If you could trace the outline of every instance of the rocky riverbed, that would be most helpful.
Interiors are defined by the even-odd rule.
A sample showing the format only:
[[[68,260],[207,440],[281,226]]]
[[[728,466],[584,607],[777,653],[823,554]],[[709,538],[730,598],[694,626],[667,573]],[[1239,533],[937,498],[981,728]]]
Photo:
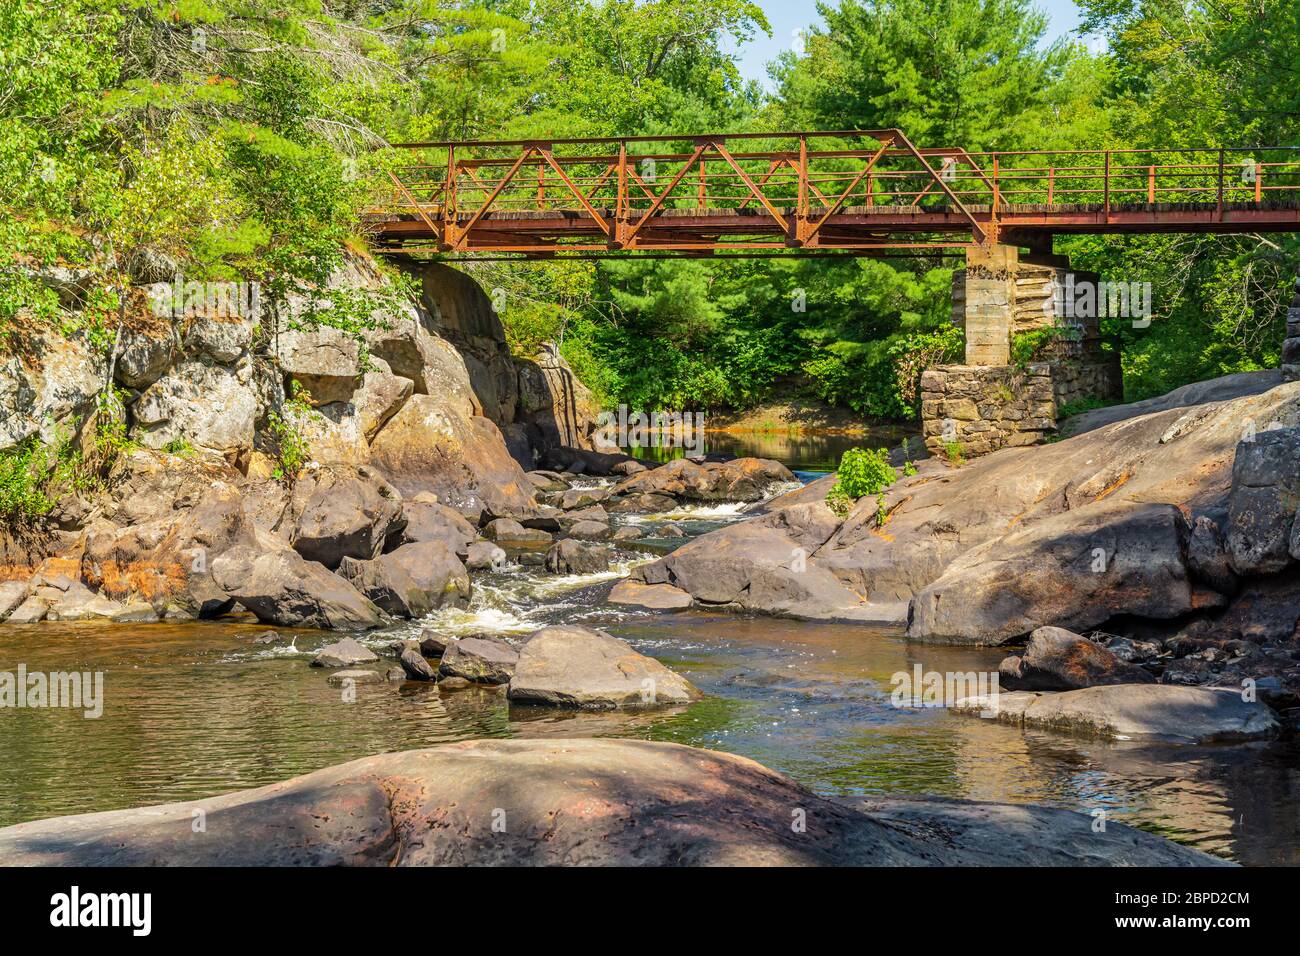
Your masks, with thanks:
[[[1300,610],[1300,386],[1267,372],[1228,377],[1149,402],[1085,415],[1054,445],[1001,451],[956,469],[934,459],[842,518],[824,504],[831,476],[805,483],[779,462],[756,458],[641,461],[599,443],[589,399],[553,351],[528,364],[509,358],[481,289],[427,273],[422,301],[358,343],[330,329],[260,331],[198,317],[185,331],[131,328],[119,369],[128,442],[103,483],[68,485],[43,521],[0,534],[0,661],[31,672],[82,669],[110,677],[103,723],[43,709],[2,713],[18,727],[0,738],[15,779],[0,789],[0,822],[255,787],[377,752],[492,736],[649,737],[750,755],[828,798],[922,792],[1052,805],[1096,818],[1127,820],[1233,859],[1293,863],[1300,840],[1293,808]],[[90,423],[96,360],[75,340],[49,340],[37,358],[4,366],[8,442]],[[295,413],[313,456],[296,476],[274,473],[262,423]],[[1014,861],[1006,813],[948,807],[920,827],[984,820],[1001,852],[971,862]],[[1188,862],[1196,858],[1127,836],[1095,862]],[[933,848],[852,837],[857,861],[923,862]],[[645,772],[681,793],[699,760],[656,751]],[[878,803],[833,812],[847,839],[904,808]],[[783,841],[734,846],[714,858],[798,861]],[[315,847],[304,859],[385,857],[395,825],[361,849]],[[1072,860],[1058,827],[1044,822],[1032,847],[1045,859]],[[940,686],[933,698],[889,692],[910,674]],[[487,747],[477,752],[507,768],[530,752]],[[624,752],[576,748],[595,772]],[[852,860],[808,847],[808,863]],[[55,392],[35,385],[57,371],[68,386]],[[1009,693],[986,695],[980,676],[999,679]],[[361,263],[339,281],[367,282]],[[285,403],[306,389],[309,412]],[[740,765],[715,761],[720,780]]]
[[[1081,824],[1090,829],[1096,813],[1247,864],[1295,862],[1300,830],[1293,796],[1300,784],[1300,757],[1285,738],[1230,746],[1189,744],[1159,739],[1110,740],[958,715],[941,707],[897,708],[891,700],[892,678],[917,666],[945,672],[994,672],[1007,653],[1000,648],[922,646],[908,643],[900,629],[811,622],[700,609],[657,612],[605,602],[611,586],[664,551],[745,520],[744,505],[690,505],[660,515],[628,515],[618,521],[642,530],[646,552],[629,552],[603,573],[559,575],[513,561],[472,575],[473,595],[466,607],[447,606],[424,618],[354,635],[378,659],[358,666],[384,673],[398,666],[390,645],[434,632],[449,637],[497,636],[515,645],[547,625],[575,623],[607,631],[691,681],[706,696],[681,707],[586,712],[510,702],[507,686],[413,681],[358,683],[350,696],[329,678],[338,671],[308,664],[340,635],[298,628],[268,629],[253,622],[207,621],[129,627],[103,622],[0,625],[0,653],[37,671],[78,667],[107,673],[107,707],[98,721],[63,711],[6,712],[0,757],[16,771],[0,780],[0,823],[169,801],[193,802],[223,792],[259,787],[375,753],[485,738],[538,739],[617,736],[674,742],[748,756],[825,796],[850,799],[929,794],[958,799],[1052,806],[1084,814]],[[685,538],[661,535],[669,524],[680,525]]]

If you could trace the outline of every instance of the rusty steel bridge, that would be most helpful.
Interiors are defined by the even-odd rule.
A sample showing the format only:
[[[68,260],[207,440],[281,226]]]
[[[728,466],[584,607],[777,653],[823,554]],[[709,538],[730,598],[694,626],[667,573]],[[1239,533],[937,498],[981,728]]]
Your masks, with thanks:
[[[868,256],[965,249],[1001,243],[1049,251],[1055,234],[1104,233],[1244,233],[1300,231],[1300,148],[1212,148],[972,152],[957,148],[919,148],[899,129],[881,130],[397,144],[411,162],[389,168],[363,218],[377,247],[395,251],[425,251],[448,256],[597,257],[631,252],[688,256],[835,253]]]

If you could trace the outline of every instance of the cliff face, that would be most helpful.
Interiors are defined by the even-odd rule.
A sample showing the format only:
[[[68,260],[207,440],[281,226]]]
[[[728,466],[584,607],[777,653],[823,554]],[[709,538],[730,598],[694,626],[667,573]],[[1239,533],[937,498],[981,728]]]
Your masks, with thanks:
[[[515,420],[519,390],[518,377],[506,341],[503,326],[487,294],[473,279],[447,266],[434,263],[404,267],[416,280],[420,290],[420,310],[428,328],[454,346],[459,353],[469,378],[478,408],[476,413],[491,420],[503,429]]]
[[[218,455],[247,475],[264,476],[267,472],[268,429],[275,416],[290,421],[306,440],[314,460],[369,464],[377,438],[415,396],[425,412],[445,413],[458,435],[463,426],[503,447],[526,469],[557,443],[589,449],[596,411],[587,393],[555,350],[518,364],[510,355],[501,323],[487,294],[471,278],[444,265],[407,265],[419,288],[419,301],[375,316],[379,325],[359,337],[300,321],[305,302],[291,302],[288,314],[248,316],[212,309],[205,314],[159,319],[141,302],[124,330],[113,369],[114,384],[124,395],[127,433],[134,442],[155,450],[183,448]],[[0,452],[12,450],[34,436],[48,444],[77,432],[92,412],[109,374],[108,360],[83,334],[65,335],[42,329],[15,336],[9,354],[0,356]],[[325,293],[377,288],[380,279],[371,261],[355,255],[335,275]],[[307,392],[313,409],[305,415],[286,401],[295,389]]]
[[[42,520],[0,530],[0,578],[23,606],[3,608],[18,620],[71,620],[82,614],[124,620],[212,616],[238,603],[268,623],[351,628],[377,626],[389,614],[416,616],[418,608],[380,608],[366,596],[381,590],[373,579],[408,565],[428,579],[398,590],[419,596],[419,607],[454,598],[466,572],[445,536],[501,516],[527,520],[540,514],[535,491],[524,471],[558,441],[588,442],[594,411],[558,354],[541,359],[546,373],[537,379],[532,362],[516,366],[489,298],[469,277],[437,265],[418,268],[419,301],[395,301],[370,315],[373,327],[344,330],[309,321],[310,302],[292,298],[275,310],[186,301],[180,310],[160,309],[139,295],[109,356],[100,339],[38,325],[12,336],[0,358],[0,450],[7,464],[25,467],[26,442],[74,448],[100,464],[101,482],[76,482],[57,471],[44,491],[55,504]],[[317,296],[325,301],[384,287],[373,261],[352,255]],[[106,419],[125,440],[109,459],[100,441]],[[280,481],[289,448],[300,451],[295,481]],[[520,409],[521,373],[529,400]],[[440,550],[435,562],[421,550]]]
[[[451,268],[437,264],[404,266],[420,285],[420,309],[430,329],[455,347],[463,360],[480,414],[494,422],[502,431],[513,456],[528,469],[553,449],[564,447],[602,451],[618,451],[600,446],[594,437],[599,409],[589,389],[580,381],[554,345],[548,343],[533,358],[512,358],[506,342],[504,329],[490,297],[473,279]]]

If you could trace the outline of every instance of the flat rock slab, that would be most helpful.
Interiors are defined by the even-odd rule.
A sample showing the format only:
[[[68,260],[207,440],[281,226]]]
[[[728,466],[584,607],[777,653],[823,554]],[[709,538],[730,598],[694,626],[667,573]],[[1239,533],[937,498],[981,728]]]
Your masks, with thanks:
[[[949,866],[981,866],[995,859],[996,865],[1012,867],[1109,866],[1131,865],[1126,861],[1142,858],[1141,866],[1187,866],[1187,849],[1169,841],[1158,847],[1151,846],[1149,833],[1109,821],[1104,833],[1081,827],[1081,814],[1070,810],[1037,806],[964,801],[924,796],[913,798],[840,798],[880,822],[948,842],[940,860]],[[1223,867],[1232,864],[1203,854],[1194,865]]]
[[[340,685],[350,681],[356,684],[384,682],[385,678],[377,672],[372,670],[348,669],[332,672],[326,680],[332,685]]]
[[[988,696],[967,698],[952,706],[955,712],[973,715],[994,712],[1000,722],[1082,735],[1122,739],[1138,737],[1158,738],[1187,743],[1207,743],[1240,741],[1270,737],[1280,728],[1273,711],[1264,703],[1244,701],[1239,691],[1170,685],[1108,685],[1055,693],[1013,692],[997,694],[995,702]]]
[[[619,581],[612,590],[608,599],[609,603],[658,610],[680,609],[690,607],[693,603],[693,599],[689,593],[668,584],[651,585],[629,580]]]
[[[341,641],[321,648],[313,659],[311,665],[317,667],[346,667],[378,661],[378,655],[354,639],[346,638]]]
[[[1116,823],[1094,834],[1091,817],[1067,811],[941,801],[827,800],[748,759],[669,743],[586,738],[582,740],[479,740],[365,758],[269,786],[198,801],[59,818],[0,829],[0,863],[7,865],[320,865],[382,866],[491,865],[1000,865],[1010,864],[1206,866],[1223,861]],[[206,833],[192,832],[194,810],[206,813]],[[802,814],[807,828],[792,827],[796,812]]]

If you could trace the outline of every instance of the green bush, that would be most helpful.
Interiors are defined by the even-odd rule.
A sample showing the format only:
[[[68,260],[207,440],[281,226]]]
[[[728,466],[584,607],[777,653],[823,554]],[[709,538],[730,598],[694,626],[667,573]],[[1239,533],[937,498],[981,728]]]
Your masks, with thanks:
[[[276,465],[271,477],[285,484],[291,485],[311,458],[310,445],[299,429],[299,424],[307,421],[319,414],[312,409],[310,394],[296,381],[292,381],[290,395],[283,404],[281,414],[273,412],[268,415],[267,422],[268,431],[273,441],[272,456]]]
[[[27,524],[49,513],[55,504],[54,500],[47,492],[48,483],[55,469],[53,450],[32,439],[12,451],[0,455],[0,516],[6,524],[17,525]]]
[[[837,480],[826,499],[828,506],[841,517],[846,516],[854,503],[864,496],[878,494],[898,480],[897,471],[889,464],[887,449],[881,448],[873,451],[856,447],[845,452],[840,463]]]

